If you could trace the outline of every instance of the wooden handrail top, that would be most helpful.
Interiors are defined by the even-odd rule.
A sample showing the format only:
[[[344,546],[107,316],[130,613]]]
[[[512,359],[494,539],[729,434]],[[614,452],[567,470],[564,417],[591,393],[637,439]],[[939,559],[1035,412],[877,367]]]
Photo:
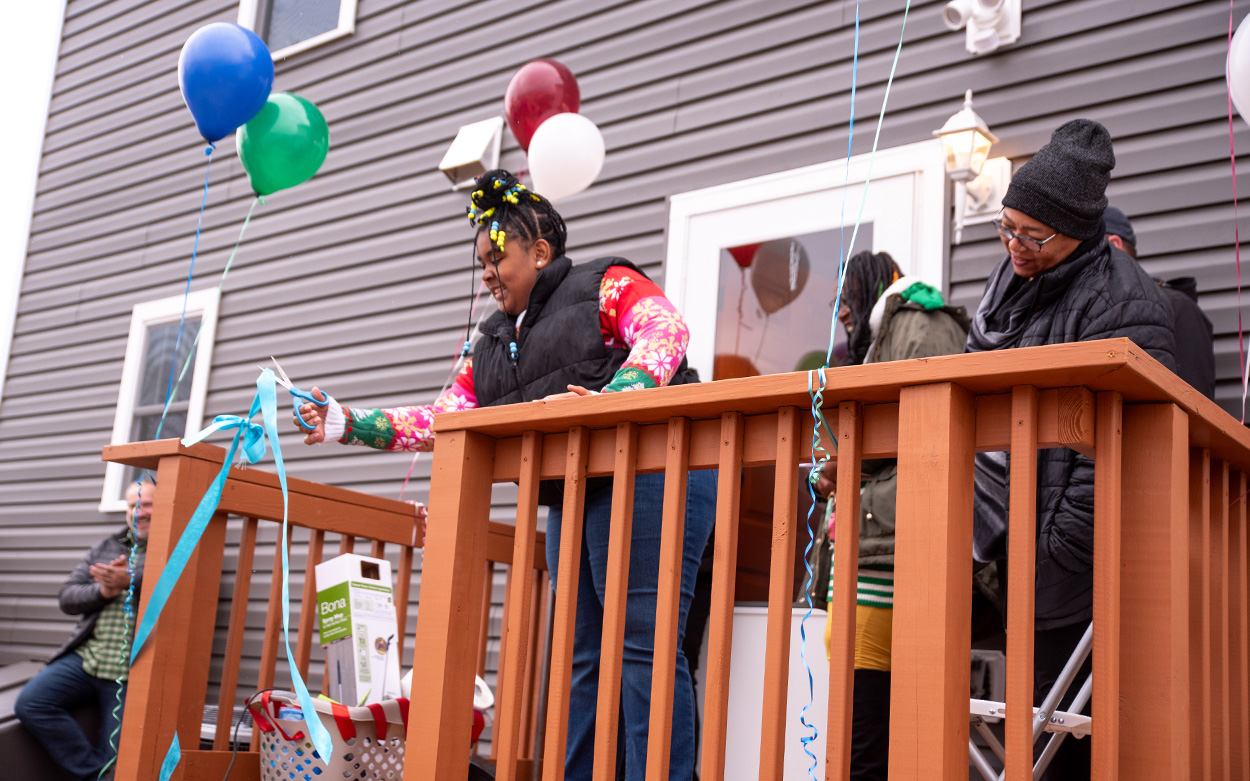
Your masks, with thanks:
[[[411,504],[293,477],[288,477],[289,517],[295,525],[332,533],[361,536],[393,544],[423,547],[424,543]],[[282,502],[279,482],[275,474],[264,469],[233,467],[227,480],[219,507],[222,512],[277,522],[282,520]],[[175,456],[193,458],[219,465],[224,461],[226,450],[203,442],[185,448],[177,438],[104,447],[103,460],[155,470],[161,458]],[[501,563],[511,563],[513,543],[512,525],[492,522],[488,526],[487,559]],[[535,569],[546,570],[545,534],[537,534]],[[435,508],[432,512],[435,523],[439,520]]]
[[[226,448],[202,442],[189,447],[183,446],[178,438],[166,439],[105,446],[102,452],[102,460],[119,463],[155,471],[161,458],[165,456],[183,455],[220,465],[225,460]],[[287,479],[289,490],[334,501],[388,511],[397,512],[405,508],[411,515],[411,507],[402,502],[333,486],[291,477]],[[257,484],[278,486],[276,475],[260,468],[245,467],[238,470],[240,479],[255,472]]]
[[[897,402],[902,387],[948,382],[957,384],[979,396],[1009,393],[1015,385],[1030,385],[1043,389],[1082,386],[1093,392],[1118,391],[1127,403],[1172,402],[1189,414],[1192,444],[1212,449],[1212,455],[1250,466],[1250,433],[1223,409],[1184,382],[1127,338],[985,352],[829,369],[823,397],[826,409],[836,409],[840,401],[858,401],[869,405]],[[784,406],[810,407],[807,372],[795,372],[576,399],[564,399],[436,414],[434,431],[468,430],[498,438],[515,437],[528,430],[557,434],[579,425],[594,429],[611,428],[624,419],[640,424],[664,423],[677,412],[694,420],[718,418],[724,411],[735,410],[747,415],[769,414]]]

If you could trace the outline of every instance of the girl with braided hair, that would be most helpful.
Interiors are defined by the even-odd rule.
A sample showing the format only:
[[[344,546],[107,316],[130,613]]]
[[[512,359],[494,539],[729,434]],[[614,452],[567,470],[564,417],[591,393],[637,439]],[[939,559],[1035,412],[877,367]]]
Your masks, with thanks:
[[[613,256],[575,265],[565,254],[567,228],[549,201],[521,185],[511,173],[497,169],[479,177],[468,208],[469,222],[475,227],[474,260],[499,309],[485,321],[471,355],[449,389],[430,405],[383,409],[349,407],[329,398],[325,408],[304,404],[299,414],[314,430],[305,437],[306,444],[333,441],[390,450],[431,450],[436,443],[432,425],[434,413],[566,396],[611,393],[699,381],[684,359],[689,333],[683,319],[658,286],[629,261]],[[664,474],[638,474],[635,483],[621,688],[625,779],[643,779],[646,764],[664,480]],[[579,570],[565,777],[571,781],[591,778],[612,493],[611,477],[587,480]],[[695,706],[687,661],[680,650],[700,557],[714,524],[716,472],[690,471],[688,478],[669,778],[687,781],[693,776]],[[563,496],[562,481],[540,484],[539,502],[549,506],[546,540],[548,565],[557,584]]]

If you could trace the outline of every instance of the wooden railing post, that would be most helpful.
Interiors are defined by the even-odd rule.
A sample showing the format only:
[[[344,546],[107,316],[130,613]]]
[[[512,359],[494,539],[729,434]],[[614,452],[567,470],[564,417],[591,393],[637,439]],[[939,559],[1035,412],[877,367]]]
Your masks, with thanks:
[[[792,627],[794,553],[797,524],[798,469],[800,446],[800,415],[795,407],[782,407],[777,414],[775,481],[767,616],[759,778],[763,781],[779,781],[783,778],[790,642]]]
[[[890,777],[892,781],[952,781],[968,778],[968,761],[972,556],[973,447],[975,431],[975,409],[970,393],[951,383],[904,387],[900,392],[897,508],[896,513],[896,567],[890,732]]]
[[[487,541],[495,442],[482,434],[453,430],[439,434],[439,457],[435,459],[432,476],[426,555],[424,559],[420,619],[417,623],[410,716],[407,734],[408,745],[421,748],[407,753],[403,781],[462,781],[466,777],[472,721],[468,710],[473,688]]]
[[[842,519],[832,567],[833,595],[827,606],[831,624],[830,640],[828,726],[826,741],[826,777],[834,781],[846,781],[850,774],[854,678],[854,656],[861,500],[860,486],[862,466],[863,406],[856,402],[842,402],[839,407],[837,454],[837,484],[842,487],[834,498],[837,515]]]
[[[1188,422],[1186,414],[1173,404],[1125,405],[1123,413],[1122,516],[1131,521],[1121,539],[1121,626],[1119,779],[1190,779],[1189,558],[1189,473]]]
[[[584,427],[574,427],[569,433],[566,457],[566,474],[559,557],[555,571],[557,575],[548,701],[543,773],[544,781],[560,781],[563,777],[563,765],[567,747],[567,724],[570,705],[573,643],[580,570],[587,465],[589,454],[589,431]]]
[[[198,744],[208,672],[225,535],[224,517],[214,517],[166,605],[162,614],[130,671],[116,776],[126,780],[156,778],[176,729],[182,743]],[[215,464],[184,456],[169,456],[161,458],[145,562],[145,587],[137,617],[141,619],[147,607],[147,597],[216,471]],[[212,619],[196,613],[208,609]],[[200,712],[192,714],[197,702]]]
[[[676,655],[683,652],[678,643],[679,617],[687,495],[687,474],[689,466],[690,422],[688,418],[674,417],[669,422],[665,475],[653,654],[646,776],[650,781],[662,781],[669,778]]]
[[[617,750],[625,623],[634,503],[634,493],[638,447],[638,430],[635,424],[622,421],[616,429],[613,487],[602,630],[600,669],[598,685],[593,771],[594,781],[608,781],[616,776]]]
[[[1208,709],[1212,747],[1212,777],[1227,778],[1226,771],[1231,757],[1229,741],[1230,736],[1227,707],[1229,699],[1229,675],[1228,654],[1229,644],[1227,608],[1228,600],[1226,557],[1228,546],[1228,485],[1229,469],[1226,461],[1212,459],[1210,473],[1210,506],[1207,555],[1208,559],[1207,602],[1209,606],[1210,678]]]
[[[1096,725],[1091,738],[1092,778],[1119,779],[1121,626],[1120,607],[1122,557],[1123,405],[1119,392],[1102,392],[1097,395],[1095,476],[1093,620],[1094,626],[1092,663],[1093,683],[1091,713]]]
[[[511,568],[510,589],[506,596],[509,607],[501,644],[505,650],[499,676],[499,701],[496,711],[498,715],[491,743],[498,745],[497,778],[510,781],[516,778],[516,761],[522,755],[525,673],[528,668],[527,661],[534,650],[530,645],[530,633],[535,535],[542,439],[538,432],[524,433],[521,456],[521,475]]]
[[[1244,779],[1250,775],[1250,675],[1250,662],[1247,657],[1247,604],[1250,599],[1250,586],[1247,582],[1247,534],[1246,521],[1247,481],[1245,472],[1237,471],[1230,475],[1231,497],[1229,515],[1230,538],[1228,552],[1230,583],[1230,649],[1231,671],[1229,684],[1230,694],[1230,724],[1232,755],[1230,763],[1231,778]]]
[[[1007,781],[1031,781],[1033,774],[1033,715],[1036,543],[1038,412],[1038,392],[1033,386],[1016,386],[1012,392],[1008,556],[1013,565],[1008,569],[1007,662],[1005,740]]]
[[[718,484],[712,593],[710,606],[706,680],[705,687],[701,778],[710,781],[722,781],[725,776],[725,760],[732,626],[738,542],[738,529],[744,445],[744,421],[740,412],[726,412],[721,417]]]

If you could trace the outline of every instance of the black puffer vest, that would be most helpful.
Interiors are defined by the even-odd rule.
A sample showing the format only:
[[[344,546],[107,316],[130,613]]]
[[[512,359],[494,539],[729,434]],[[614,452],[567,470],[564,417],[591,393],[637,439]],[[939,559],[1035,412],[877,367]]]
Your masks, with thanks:
[[[599,318],[599,289],[603,276],[611,266],[624,266],[646,276],[641,270],[623,258],[607,257],[576,266],[564,255],[540,270],[518,333],[515,317],[499,311],[486,320],[473,351],[474,392],[481,407],[537,400],[566,390],[571,383],[596,391],[607,385],[629,356],[629,348],[605,346]],[[538,501],[548,506],[562,503],[563,487],[559,481],[543,481]],[[683,360],[669,385],[698,382],[697,374]],[[588,492],[610,483],[610,477],[588,480]]]

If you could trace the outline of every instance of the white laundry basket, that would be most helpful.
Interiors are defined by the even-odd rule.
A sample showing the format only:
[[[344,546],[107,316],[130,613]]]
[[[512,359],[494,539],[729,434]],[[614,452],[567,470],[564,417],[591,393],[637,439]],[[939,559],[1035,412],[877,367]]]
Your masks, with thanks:
[[[312,701],[318,716],[330,734],[333,744],[333,755],[324,764],[303,730],[303,714],[294,692],[264,692],[256,704],[250,706],[256,726],[261,730],[260,755],[262,781],[339,781],[345,779],[402,779],[408,708],[408,699],[387,700],[367,707],[349,707],[323,700]]]

